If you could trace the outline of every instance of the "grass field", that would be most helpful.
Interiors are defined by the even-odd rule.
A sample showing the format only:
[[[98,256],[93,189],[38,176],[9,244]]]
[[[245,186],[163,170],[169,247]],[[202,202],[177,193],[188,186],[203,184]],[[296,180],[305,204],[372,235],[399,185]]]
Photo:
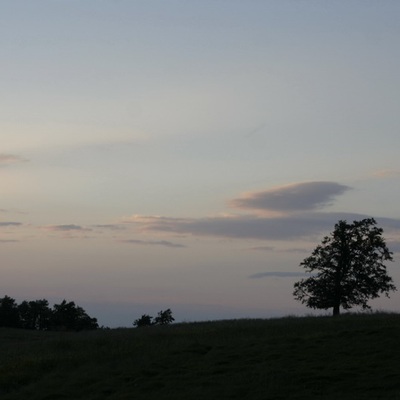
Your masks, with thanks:
[[[373,399],[400,399],[400,315],[393,314],[344,315],[338,318],[322,317],[287,318],[267,320],[239,320],[181,324],[135,329],[102,330],[87,332],[46,332],[0,329],[0,399],[5,400],[107,399],[118,400],[144,399],[148,400],[179,399],[350,399],[354,400]]]

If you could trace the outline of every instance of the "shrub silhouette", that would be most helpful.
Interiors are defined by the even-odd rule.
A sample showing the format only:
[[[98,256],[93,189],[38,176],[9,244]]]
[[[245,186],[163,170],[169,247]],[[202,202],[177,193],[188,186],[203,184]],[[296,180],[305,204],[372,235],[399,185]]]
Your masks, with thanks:
[[[134,326],[139,327],[151,326],[153,324],[152,317],[146,314],[143,314],[140,318],[135,320],[133,323]]]
[[[165,325],[172,323],[175,319],[172,317],[172,313],[171,309],[168,309],[164,311],[161,310],[158,314],[156,318],[154,320],[154,324]]]
[[[171,323],[175,320],[172,316],[172,312],[170,308],[164,311],[162,309],[154,319],[151,315],[144,314],[138,319],[137,319],[132,323],[136,327],[142,327],[154,325],[167,325]]]

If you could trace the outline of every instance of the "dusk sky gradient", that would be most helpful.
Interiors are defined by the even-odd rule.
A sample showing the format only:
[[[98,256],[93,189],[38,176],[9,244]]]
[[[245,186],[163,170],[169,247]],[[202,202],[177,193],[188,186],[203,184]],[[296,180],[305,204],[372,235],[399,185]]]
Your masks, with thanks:
[[[128,326],[143,313],[153,315],[162,309],[171,308],[177,321],[300,315],[312,312],[292,299],[293,285],[303,274],[299,264],[341,218],[351,221],[373,216],[383,230],[395,261],[388,265],[388,272],[400,288],[400,76],[400,2],[363,0],[336,1],[150,0],[7,0],[0,3],[1,88],[0,107],[0,254],[0,296],[8,295],[20,301],[47,298],[52,305],[65,299],[74,301],[105,326]],[[371,302],[374,308],[400,312],[400,293]]]

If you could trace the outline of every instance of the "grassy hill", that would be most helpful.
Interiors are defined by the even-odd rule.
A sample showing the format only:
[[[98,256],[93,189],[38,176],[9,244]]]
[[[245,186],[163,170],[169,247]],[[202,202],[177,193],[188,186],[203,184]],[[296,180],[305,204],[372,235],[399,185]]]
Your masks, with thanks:
[[[266,320],[239,320],[182,324],[135,329],[120,329],[73,333],[42,332],[4,329],[0,329],[0,399],[5,400],[108,399],[112,400],[153,399],[219,399],[357,399],[400,399],[400,316],[395,314],[344,315],[339,318],[324,317],[290,318]]]

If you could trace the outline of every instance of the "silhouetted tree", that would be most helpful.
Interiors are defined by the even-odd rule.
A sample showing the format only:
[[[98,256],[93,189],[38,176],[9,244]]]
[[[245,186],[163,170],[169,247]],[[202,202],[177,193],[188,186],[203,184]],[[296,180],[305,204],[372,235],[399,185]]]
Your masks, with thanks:
[[[18,307],[16,301],[12,298],[7,295],[0,299],[0,327],[11,327],[16,328],[20,326],[19,320],[19,316]]]
[[[55,304],[52,310],[49,308],[49,304],[46,299],[31,301],[24,300],[21,304],[17,305],[14,299],[6,295],[4,298],[0,298],[0,327],[8,327],[28,329],[47,330],[89,330],[98,328],[97,319],[91,317],[80,307],[73,302],[67,303],[65,299],[61,304]]]
[[[153,324],[152,317],[146,314],[143,314],[140,318],[135,320],[133,323],[134,326],[139,327],[143,327],[150,326]]]
[[[98,327],[97,318],[92,318],[80,307],[75,305],[73,301],[67,303],[67,301],[63,299],[62,303],[54,305],[51,319],[50,323],[51,329],[60,330],[77,330],[75,331],[97,329]]]
[[[373,218],[369,218],[349,224],[341,219],[335,226],[333,232],[322,240],[322,244],[317,246],[310,257],[306,258],[300,265],[313,275],[306,279],[301,280],[294,285],[294,297],[310,308],[319,309],[333,309],[333,315],[339,315],[341,307],[348,309],[354,306],[360,306],[364,309],[369,309],[368,300],[378,297],[381,292],[389,298],[389,291],[397,290],[392,280],[387,274],[386,267],[383,262],[387,260],[392,261],[392,254],[388,249],[382,236],[383,230],[375,226],[376,222]]]
[[[145,314],[140,317],[142,318],[136,319],[133,323],[133,325],[137,327],[142,327],[154,325],[167,325],[171,323],[175,320],[172,316],[172,312],[170,308],[164,311],[161,310],[158,314],[153,320],[152,316]]]
[[[52,314],[52,310],[49,308],[49,304],[47,300],[43,299],[42,300],[28,301],[23,301],[18,307],[20,322],[21,327],[25,329],[30,329],[45,330],[49,329],[50,322]]]
[[[154,322],[154,324],[162,325],[166,325],[171,323],[175,320],[172,316],[172,312],[170,309],[166,309],[168,310],[162,311],[162,310],[159,312],[157,317],[155,317]]]

